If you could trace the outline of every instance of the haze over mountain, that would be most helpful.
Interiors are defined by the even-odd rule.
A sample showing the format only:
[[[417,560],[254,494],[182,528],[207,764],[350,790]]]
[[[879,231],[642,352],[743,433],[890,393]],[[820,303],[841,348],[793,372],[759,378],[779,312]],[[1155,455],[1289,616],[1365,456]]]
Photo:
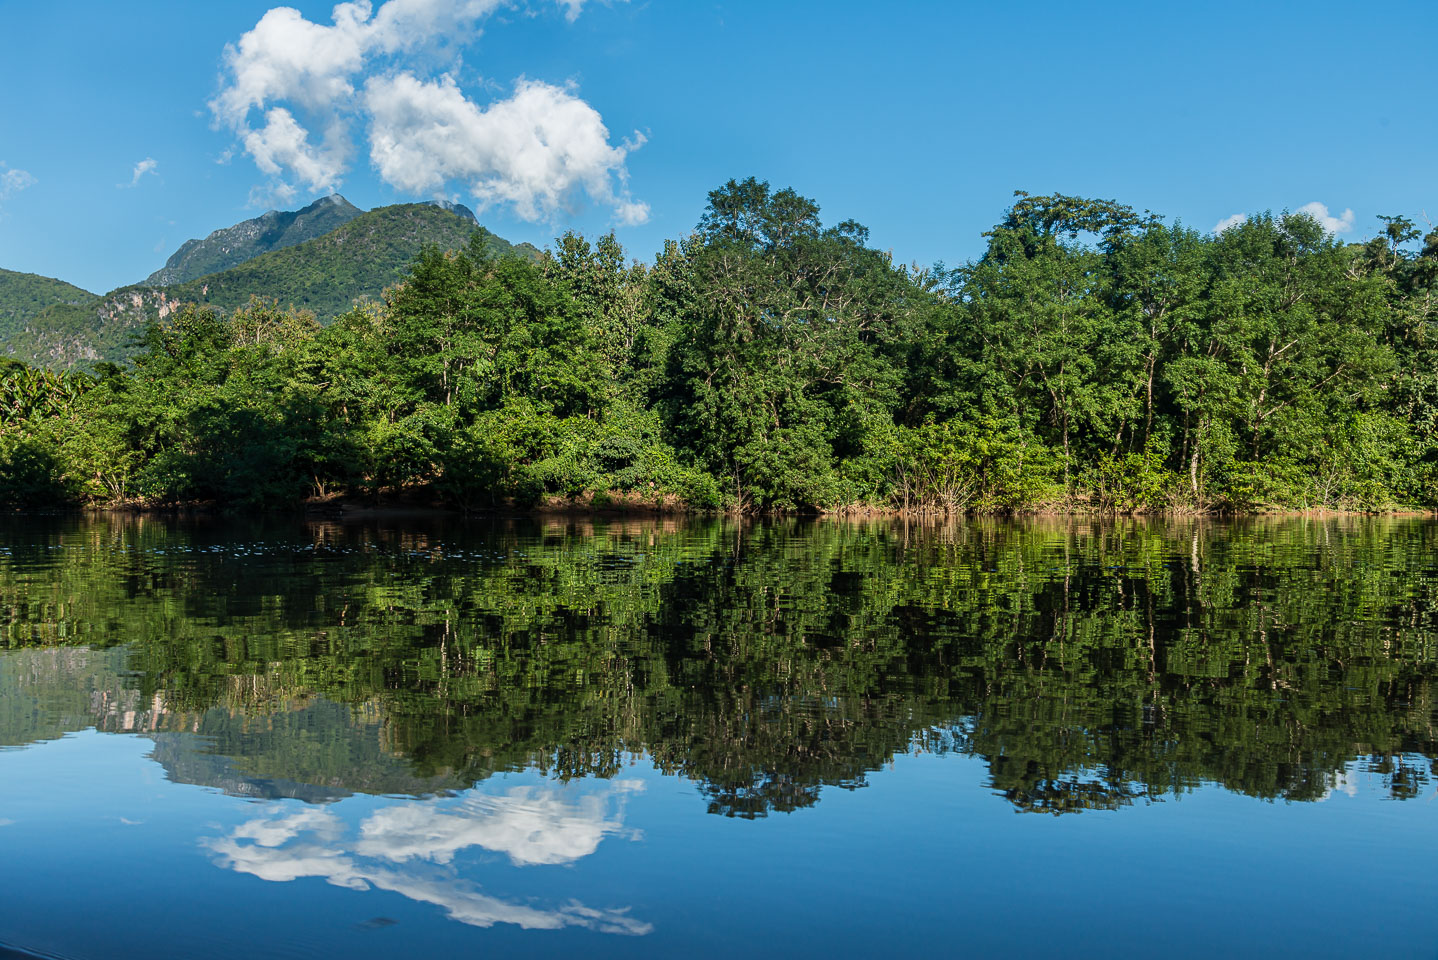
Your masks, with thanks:
[[[377,299],[386,287],[399,280],[427,244],[453,250],[466,246],[478,231],[494,256],[539,256],[532,244],[513,245],[480,226],[469,207],[446,201],[394,205],[363,212],[338,195],[330,195],[298,211],[272,212],[186,243],[147,280],[98,296],[58,280],[0,270],[0,354],[47,367],[66,368],[127,358],[134,338],[147,324],[168,317],[184,303],[201,303],[227,313],[257,296],[311,311],[324,323],[362,299]]]

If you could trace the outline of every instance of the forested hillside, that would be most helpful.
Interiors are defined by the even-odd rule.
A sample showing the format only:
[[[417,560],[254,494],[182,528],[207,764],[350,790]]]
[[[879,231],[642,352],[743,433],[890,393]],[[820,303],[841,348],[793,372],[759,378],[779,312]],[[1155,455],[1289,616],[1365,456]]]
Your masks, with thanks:
[[[166,319],[184,303],[201,303],[226,313],[259,296],[311,312],[324,323],[348,309],[359,299],[377,299],[386,286],[402,278],[427,243],[447,248],[464,247],[476,230],[484,236],[486,245],[500,256],[516,252],[537,255],[533,247],[516,248],[476,224],[467,210],[452,211],[433,204],[409,204],[384,207],[343,219],[340,226],[310,240],[253,256],[236,266],[197,279],[160,286],[148,282],[120,288],[102,297],[53,306],[38,313],[26,327],[0,339],[10,356],[47,367],[61,369],[126,359],[135,351],[135,338],[148,324]],[[291,230],[315,221],[313,217],[290,224]],[[339,204],[328,200],[316,202],[338,210]]]
[[[298,211],[268,211],[259,217],[213,232],[202,240],[190,239],[173,254],[162,268],[145,280],[147,286],[164,286],[181,283],[231,268],[262,254],[294,245],[325,235],[360,215],[362,211],[336,193],[320,199]]]
[[[508,256],[519,250],[475,223],[471,218],[431,204],[406,204],[378,208],[353,219],[333,231],[299,245],[257,256],[232,269],[169,287],[166,292],[174,300],[212,305],[226,312],[244,305],[253,297],[273,297],[290,306],[312,312],[323,322],[348,310],[358,297],[378,298],[385,287],[403,278],[426,243],[449,249],[464,248],[476,230],[482,237],[485,248],[497,256]]]
[[[1432,324],[1438,238],[1392,216],[1372,242],[1344,245],[1306,215],[1258,214],[1218,235],[1203,234],[1111,201],[1021,194],[990,233],[983,256],[952,271],[904,268],[868,244],[867,230],[850,220],[825,227],[812,200],[750,179],[715,190],[698,228],[646,265],[627,262],[616,240],[565,237],[541,259],[496,256],[482,236],[455,252],[429,247],[383,301],[347,311],[331,324],[262,300],[229,313],[185,305],[150,327],[131,366],[55,377],[24,369],[7,374],[1,487],[12,504],[118,500],[280,505],[311,497],[416,498],[472,509],[551,502],[651,504],[756,511],[902,510],[940,514],[1049,508],[1127,512],[1432,506],[1438,498],[1438,366]],[[341,261],[309,260],[316,299]],[[260,257],[248,283],[222,295],[258,294],[267,275]]]
[[[97,295],[60,280],[32,274],[0,269],[0,340],[4,340],[24,331],[27,325],[49,307],[60,305],[77,305],[98,300]]]

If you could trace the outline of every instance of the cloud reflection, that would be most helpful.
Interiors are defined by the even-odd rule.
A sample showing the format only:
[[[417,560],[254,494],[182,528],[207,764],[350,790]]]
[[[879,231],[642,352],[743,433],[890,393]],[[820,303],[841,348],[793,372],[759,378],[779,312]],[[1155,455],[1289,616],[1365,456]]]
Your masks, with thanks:
[[[515,866],[567,864],[594,853],[606,835],[639,836],[623,827],[623,808],[628,795],[643,789],[639,781],[609,781],[597,792],[575,795],[575,789],[547,785],[515,788],[502,795],[472,794],[458,801],[443,799],[405,803],[381,809],[360,822],[357,837],[349,837],[349,825],[330,808],[308,808],[289,814],[284,807],[236,826],[227,836],[203,841],[220,866],[276,883],[314,877],[351,890],[381,889],[442,907],[453,920],[482,927],[504,922],[528,929],[556,929],[573,926],[614,934],[645,935],[653,926],[629,916],[626,909],[595,909],[573,900],[551,910],[489,896],[458,876],[451,864],[458,850],[475,847],[507,855]]]
[[[571,803],[559,791],[540,787],[515,788],[502,796],[473,795],[452,809],[437,809],[429,803],[415,803],[383,809],[362,823],[356,853],[397,863],[418,859],[447,864],[458,850],[473,846],[507,854],[516,866],[569,863],[593,853],[605,836],[623,831],[622,819],[605,815],[609,800],[615,800],[621,816],[624,797],[643,788],[641,781],[614,781],[607,796],[588,794]]]

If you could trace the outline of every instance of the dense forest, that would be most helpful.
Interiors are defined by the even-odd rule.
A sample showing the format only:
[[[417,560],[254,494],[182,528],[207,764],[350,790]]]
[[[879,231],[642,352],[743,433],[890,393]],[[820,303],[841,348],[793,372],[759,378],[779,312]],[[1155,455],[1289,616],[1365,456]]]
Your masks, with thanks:
[[[1438,368],[1433,317],[1438,280],[1438,229],[1425,236],[1405,217],[1386,217],[1373,241],[1344,244],[1304,214],[1258,215],[1212,236],[1111,201],[1018,194],[976,260],[954,269],[905,267],[870,245],[867,230],[851,220],[825,226],[813,200],[750,178],[715,189],[698,227],[647,265],[628,261],[616,239],[564,236],[541,258],[496,256],[481,237],[462,250],[427,249],[380,303],[357,307],[323,326],[307,313],[259,298],[226,315],[192,304],[145,330],[128,362],[61,374],[14,363],[0,374],[0,499],[13,508],[78,503],[285,505],[309,500],[400,499],[478,510],[545,503],[766,512],[1227,511],[1272,507],[1374,509],[1438,504]]]
[[[0,341],[7,342],[18,333],[23,332],[28,323],[47,309],[69,307],[95,300],[94,294],[61,280],[8,270],[0,269]]]

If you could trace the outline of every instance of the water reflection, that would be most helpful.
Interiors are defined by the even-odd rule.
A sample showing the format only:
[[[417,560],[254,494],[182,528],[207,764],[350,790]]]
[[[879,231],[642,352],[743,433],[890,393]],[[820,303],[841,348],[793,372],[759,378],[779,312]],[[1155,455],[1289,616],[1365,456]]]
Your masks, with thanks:
[[[1019,810],[1052,813],[1124,808],[1213,783],[1252,797],[1321,800],[1356,761],[1398,800],[1431,794],[1438,754],[1438,525],[1423,520],[1293,521],[1228,524],[981,523],[931,530],[880,524],[575,523],[378,527],[58,520],[10,526],[0,542],[0,744],[22,744],[87,727],[148,735],[170,777],[249,797],[329,802],[358,794],[453,795],[500,772],[535,768],[557,781],[617,776],[633,756],[696,783],[710,813],[747,819],[812,807],[828,789],[857,789],[898,756],[920,752],[980,757],[992,790]],[[414,827],[415,850],[462,842],[477,819],[444,807],[446,820]]]
[[[502,796],[472,795],[458,804],[417,803],[387,808],[364,821],[356,850],[362,855],[397,862],[418,859],[448,864],[458,850],[475,846],[506,854],[515,865],[563,864],[593,853],[606,836],[622,832],[622,802],[625,794],[643,789],[642,782],[631,780],[608,781],[602,790],[571,800],[559,788],[517,787]],[[617,815],[611,818],[605,814],[606,801],[618,805]]]
[[[544,908],[490,896],[462,877],[454,862],[457,853],[471,847],[504,854],[518,866],[567,864],[594,853],[605,836],[624,835],[637,840],[637,833],[623,831],[623,809],[626,796],[643,786],[635,781],[618,780],[588,785],[517,787],[499,796],[475,793],[453,800],[438,799],[387,806],[365,818],[354,833],[331,807],[277,807],[232,829],[227,835],[203,841],[219,866],[276,883],[314,877],[357,892],[374,888],[442,907],[450,918],[474,926],[513,924],[525,929],[556,929],[573,926],[612,934],[645,935],[653,925],[630,916],[628,909],[596,909],[572,900],[557,907]]]

